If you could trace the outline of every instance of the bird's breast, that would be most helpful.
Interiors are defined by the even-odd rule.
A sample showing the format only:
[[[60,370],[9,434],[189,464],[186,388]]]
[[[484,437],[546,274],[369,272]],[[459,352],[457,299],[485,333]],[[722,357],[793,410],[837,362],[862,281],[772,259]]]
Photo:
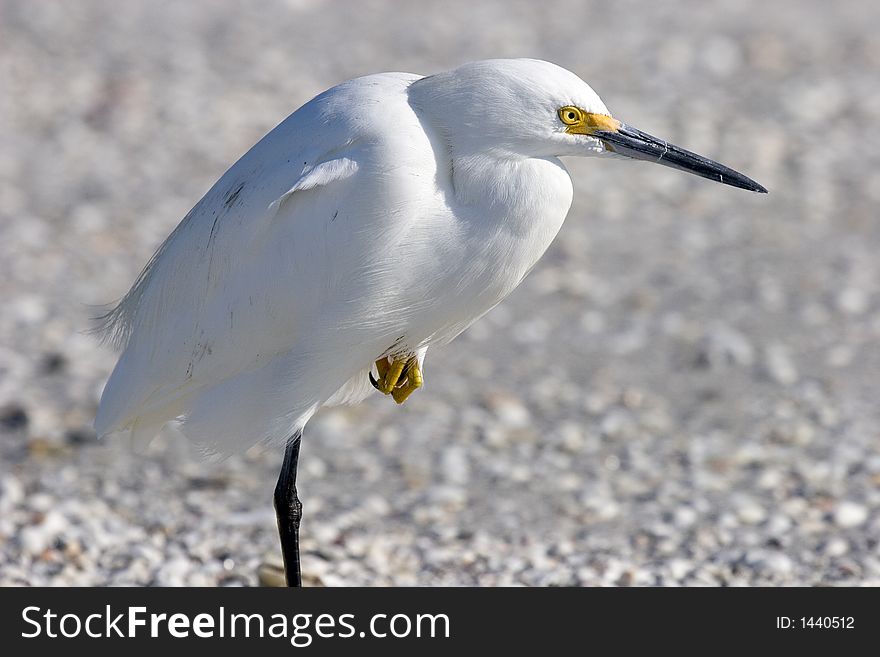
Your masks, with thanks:
[[[489,281],[505,296],[513,289],[539,260],[560,230],[572,202],[572,185],[567,171],[558,159],[529,159],[482,165],[467,183],[460,181],[459,186],[471,187],[467,191],[472,202],[459,210],[472,227],[471,249],[475,256],[483,255],[483,261],[474,263],[484,270]],[[472,187],[476,182],[483,194],[475,194]]]
[[[456,172],[456,200],[449,203],[449,227],[445,232],[449,239],[432,241],[426,260],[428,264],[422,273],[431,281],[425,294],[426,316],[433,316],[432,341],[444,342],[450,340],[512,292],[541,258],[559,231],[571,204],[572,188],[568,173],[558,160],[526,160],[514,163],[484,163],[476,168],[468,179],[464,179],[460,170]]]

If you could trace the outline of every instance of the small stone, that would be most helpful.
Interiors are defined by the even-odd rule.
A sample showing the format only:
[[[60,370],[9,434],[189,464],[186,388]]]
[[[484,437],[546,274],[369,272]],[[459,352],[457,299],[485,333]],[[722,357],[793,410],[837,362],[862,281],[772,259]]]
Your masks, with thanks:
[[[791,558],[781,552],[771,552],[763,556],[763,562],[771,572],[780,576],[787,576],[793,571],[793,564]]]
[[[327,472],[327,466],[324,460],[313,455],[305,464],[305,469],[312,478],[319,479],[325,476]]]
[[[786,514],[776,513],[770,517],[766,525],[768,533],[775,537],[778,536],[785,536],[790,530],[792,525],[792,521]]]
[[[600,428],[603,434],[607,437],[613,439],[620,439],[632,437],[635,431],[635,424],[630,414],[622,409],[612,409],[601,421]]]
[[[523,483],[532,479],[532,474],[530,470],[526,465],[518,464],[512,467],[509,472],[510,479],[516,482]]]
[[[674,521],[677,526],[684,528],[692,526],[698,520],[698,513],[692,506],[681,506],[676,509],[674,515]]]
[[[391,511],[391,507],[386,499],[380,495],[375,494],[365,498],[363,505],[363,509],[368,513],[369,517],[376,518],[388,515]]]
[[[605,460],[603,464],[606,469],[610,471],[616,471],[620,469],[620,460],[617,456],[613,455],[608,455]]]
[[[510,333],[514,341],[523,344],[532,344],[546,342],[550,329],[550,325],[545,319],[538,317],[525,321],[519,322],[513,326]]]
[[[702,50],[701,59],[707,68],[714,74],[720,77],[730,76],[741,64],[743,58],[741,50],[737,42],[726,36],[715,36],[706,42]]]
[[[834,537],[827,542],[824,549],[825,554],[831,557],[839,557],[845,555],[849,550],[849,545],[847,541],[840,537]]]
[[[275,563],[263,562],[258,569],[257,574],[259,585],[265,587],[286,587],[287,585],[284,569],[282,563]]]
[[[469,458],[466,449],[460,446],[455,445],[451,445],[446,448],[442,454],[442,471],[447,482],[451,484],[460,485],[466,484],[469,478]]]
[[[693,567],[691,563],[683,559],[676,559],[671,559],[668,565],[671,574],[675,581],[681,582],[688,573],[692,571]]]
[[[558,432],[562,449],[570,453],[578,453],[582,452],[585,446],[586,442],[583,429],[579,424],[572,422],[565,422],[559,427]]]
[[[720,368],[731,366],[747,367],[752,365],[754,361],[754,348],[746,336],[741,332],[729,326],[721,324],[715,324],[709,332],[706,346],[708,359],[712,366]]]
[[[45,355],[43,359],[42,368],[43,373],[49,375],[59,374],[65,368],[66,360],[63,354],[54,352]]]
[[[489,406],[501,423],[508,428],[522,428],[528,426],[530,422],[530,414],[527,408],[518,400],[514,397],[498,394],[491,397],[488,402]]]
[[[5,430],[13,431],[25,428],[29,422],[29,418],[24,408],[16,404],[11,404],[0,409],[0,427]]]
[[[845,313],[853,315],[859,315],[864,313],[868,306],[868,296],[862,289],[854,287],[847,287],[840,292],[837,298],[838,307]]]
[[[157,584],[161,586],[167,586],[178,587],[187,585],[187,576],[193,572],[189,560],[179,557],[173,557],[163,563],[156,574],[157,580]]]
[[[765,354],[765,366],[768,374],[772,380],[779,384],[788,386],[794,384],[798,379],[798,373],[793,361],[786,346],[778,343],[767,346]]]
[[[25,498],[25,493],[24,488],[17,477],[6,471],[0,481],[0,513],[8,514],[18,505],[22,503]]]
[[[867,507],[861,504],[850,501],[842,501],[837,507],[834,512],[834,520],[837,525],[844,528],[853,528],[864,524],[868,517],[869,513]]]
[[[591,334],[599,334],[605,329],[606,325],[605,315],[597,311],[587,311],[581,316],[580,325],[583,330]]]
[[[48,511],[41,519],[39,523],[24,528],[20,534],[20,540],[25,552],[33,556],[40,555],[52,546],[56,538],[65,532],[68,526],[66,519],[56,511]]]
[[[621,400],[626,407],[633,410],[638,409],[644,404],[645,396],[643,392],[634,388],[627,388],[622,395]]]
[[[853,349],[847,345],[838,345],[829,349],[826,358],[826,363],[831,367],[838,368],[847,367],[852,363],[854,356]]]
[[[23,321],[27,324],[36,324],[44,320],[48,314],[48,308],[44,300],[35,295],[20,295],[13,306],[12,311]]]
[[[784,479],[782,472],[778,469],[774,468],[768,468],[761,472],[757,482],[757,486],[762,489],[772,489],[781,485]]]
[[[752,500],[747,500],[738,507],[736,511],[738,518],[744,523],[752,525],[758,524],[764,521],[767,516],[766,510],[759,504]]]

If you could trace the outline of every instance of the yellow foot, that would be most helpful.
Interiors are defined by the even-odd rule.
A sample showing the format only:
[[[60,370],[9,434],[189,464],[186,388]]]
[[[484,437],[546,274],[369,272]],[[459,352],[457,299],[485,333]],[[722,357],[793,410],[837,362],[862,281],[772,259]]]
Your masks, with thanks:
[[[390,364],[386,358],[382,358],[375,362],[379,376],[378,380],[374,379],[370,372],[370,380],[374,387],[381,392],[386,395],[390,394],[399,381],[406,365],[407,361],[403,359],[394,359]]]
[[[391,394],[396,403],[401,404],[416,390],[423,386],[423,376],[418,361],[416,357],[411,357],[404,371],[405,379],[403,383],[398,385],[392,390]]]
[[[390,363],[386,357],[375,362],[379,376],[377,381],[370,372],[370,381],[375,388],[384,394],[389,395],[399,404],[403,403],[411,393],[423,385],[423,377],[418,360],[414,355],[404,359],[394,358]]]

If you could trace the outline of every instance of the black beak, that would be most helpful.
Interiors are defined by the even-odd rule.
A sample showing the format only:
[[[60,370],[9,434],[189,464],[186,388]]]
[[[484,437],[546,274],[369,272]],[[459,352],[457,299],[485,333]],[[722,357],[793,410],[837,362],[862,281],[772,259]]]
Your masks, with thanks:
[[[603,130],[593,131],[590,135],[603,141],[610,151],[635,159],[650,161],[691,173],[718,182],[754,192],[767,193],[766,188],[742,174],[721,164],[676,146],[625,124],[621,123],[617,131]]]

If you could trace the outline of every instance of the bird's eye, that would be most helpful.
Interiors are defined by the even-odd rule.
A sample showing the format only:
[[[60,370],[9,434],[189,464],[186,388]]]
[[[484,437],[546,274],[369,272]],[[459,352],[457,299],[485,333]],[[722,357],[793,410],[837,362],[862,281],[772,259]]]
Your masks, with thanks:
[[[579,108],[572,106],[568,106],[561,108],[558,112],[558,116],[563,123],[567,125],[576,125],[581,119],[582,112]]]

